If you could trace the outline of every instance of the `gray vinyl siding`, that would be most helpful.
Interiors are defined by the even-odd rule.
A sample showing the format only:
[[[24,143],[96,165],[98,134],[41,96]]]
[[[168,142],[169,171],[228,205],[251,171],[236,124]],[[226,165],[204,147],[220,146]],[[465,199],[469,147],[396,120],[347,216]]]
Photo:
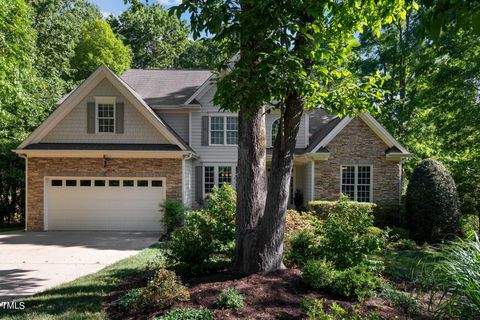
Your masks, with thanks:
[[[94,89],[42,139],[42,143],[153,143],[158,144],[169,143],[167,139],[133,106],[114,87],[109,81],[105,79],[99,83],[95,89]],[[87,102],[95,102],[95,96],[113,96],[117,97],[117,102],[124,102],[124,133],[120,134],[110,133],[99,133],[91,134],[87,133]]]
[[[300,125],[299,131],[297,135],[296,148],[303,148],[307,147],[308,142],[306,139],[306,135],[308,138],[308,134],[306,134],[306,118],[308,115],[304,113],[301,120]],[[273,112],[266,115],[265,121],[266,125],[266,131],[267,147],[271,147],[272,138],[271,131],[273,122],[279,118],[280,114],[277,112]]]
[[[188,113],[182,112],[168,112],[164,111],[154,110],[184,141],[189,143],[189,117]]]

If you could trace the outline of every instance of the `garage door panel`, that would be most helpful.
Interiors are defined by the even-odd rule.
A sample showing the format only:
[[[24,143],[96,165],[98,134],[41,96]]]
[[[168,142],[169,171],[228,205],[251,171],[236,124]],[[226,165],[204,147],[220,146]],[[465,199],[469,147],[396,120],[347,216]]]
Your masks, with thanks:
[[[47,224],[49,230],[164,230],[160,223],[161,217],[159,204],[165,200],[165,180],[152,186],[152,180],[158,181],[160,179],[130,178],[124,180],[135,180],[134,187],[123,187],[122,179],[114,179],[120,182],[120,186],[109,186],[108,179],[104,179],[106,187],[94,186],[94,181],[103,178],[68,178],[68,180],[77,180],[76,186],[66,186],[66,177],[60,185],[52,186],[51,180],[61,178],[47,178],[46,210]],[[148,187],[137,187],[137,180],[148,181]],[[92,186],[80,186],[80,180],[90,180]],[[70,181],[70,185],[74,182]]]

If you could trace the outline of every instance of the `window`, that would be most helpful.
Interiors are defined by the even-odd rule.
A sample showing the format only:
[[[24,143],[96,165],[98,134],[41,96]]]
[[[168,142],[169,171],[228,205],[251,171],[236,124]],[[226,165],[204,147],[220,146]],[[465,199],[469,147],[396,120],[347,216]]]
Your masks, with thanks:
[[[120,185],[120,181],[118,180],[109,180],[109,186],[112,187],[119,187]]]
[[[238,121],[237,117],[214,116],[210,118],[210,145],[234,145],[238,144]]]
[[[162,181],[160,180],[152,180],[151,184],[153,188],[154,187],[162,187]]]
[[[360,202],[371,202],[372,198],[371,188],[372,186],[372,177],[371,170],[372,172],[372,167],[368,165],[345,165],[341,167],[341,192],[349,197],[349,199]]]
[[[115,133],[115,97],[98,97],[96,100],[96,124],[98,133]]]
[[[220,166],[214,165],[216,166],[204,166],[204,196],[207,196],[212,190],[214,186],[220,186],[226,183],[231,184],[234,188],[236,179],[236,167],[225,165],[218,165]]]
[[[271,145],[273,146],[275,142],[275,140],[278,134],[280,126],[280,119],[276,119],[272,124],[271,131]]]
[[[220,186],[224,184],[225,183],[232,184],[232,167],[219,166],[218,169],[218,185]]]
[[[101,187],[105,186],[105,180],[95,180],[94,182],[94,186],[99,187]]]
[[[148,180],[138,180],[137,183],[137,187],[148,187]]]
[[[52,180],[51,182],[51,186],[62,186],[63,182],[62,180]]]
[[[66,180],[66,186],[77,186],[77,180]]]
[[[134,181],[132,180],[124,180],[123,183],[123,187],[133,187],[134,185]]]
[[[85,187],[87,187],[91,186],[91,180],[80,180],[80,186]]]
[[[210,193],[213,188],[215,185],[215,177],[214,170],[215,172],[215,167],[209,166],[204,168],[204,191],[205,195]]]

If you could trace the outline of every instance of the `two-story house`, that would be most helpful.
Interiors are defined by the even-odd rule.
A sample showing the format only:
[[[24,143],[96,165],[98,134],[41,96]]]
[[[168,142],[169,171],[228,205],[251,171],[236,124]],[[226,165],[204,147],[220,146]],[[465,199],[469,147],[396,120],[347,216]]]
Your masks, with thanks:
[[[175,70],[128,70],[120,78],[105,66],[101,66],[77,88],[60,100],[56,109],[14,152],[26,159],[26,230],[161,230],[159,204],[166,199],[179,199],[188,207],[198,207],[214,186],[225,183],[236,184],[237,140],[237,114],[220,111],[212,102],[216,88],[211,71]],[[321,109],[304,112],[298,135],[291,186],[291,194],[298,189],[303,193],[305,202],[315,199],[336,200],[339,193],[346,193],[352,200],[374,202],[398,202],[401,194],[401,163],[409,154],[371,115],[365,113],[353,118],[328,115]],[[267,141],[270,147],[278,129],[278,113],[266,114]]]

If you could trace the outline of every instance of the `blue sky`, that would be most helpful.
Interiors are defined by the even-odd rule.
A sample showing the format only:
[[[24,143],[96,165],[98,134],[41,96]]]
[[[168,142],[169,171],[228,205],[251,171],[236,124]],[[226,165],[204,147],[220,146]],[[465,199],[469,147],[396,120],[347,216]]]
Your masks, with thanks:
[[[118,15],[128,7],[128,5],[125,5],[123,0],[89,0],[90,2],[95,4],[99,7],[101,12],[106,16],[110,14]],[[156,2],[160,3],[162,5],[167,8],[181,3],[181,0],[149,0],[149,4]],[[188,20],[188,15],[184,14],[181,18]],[[144,0],[141,2],[145,2]]]

